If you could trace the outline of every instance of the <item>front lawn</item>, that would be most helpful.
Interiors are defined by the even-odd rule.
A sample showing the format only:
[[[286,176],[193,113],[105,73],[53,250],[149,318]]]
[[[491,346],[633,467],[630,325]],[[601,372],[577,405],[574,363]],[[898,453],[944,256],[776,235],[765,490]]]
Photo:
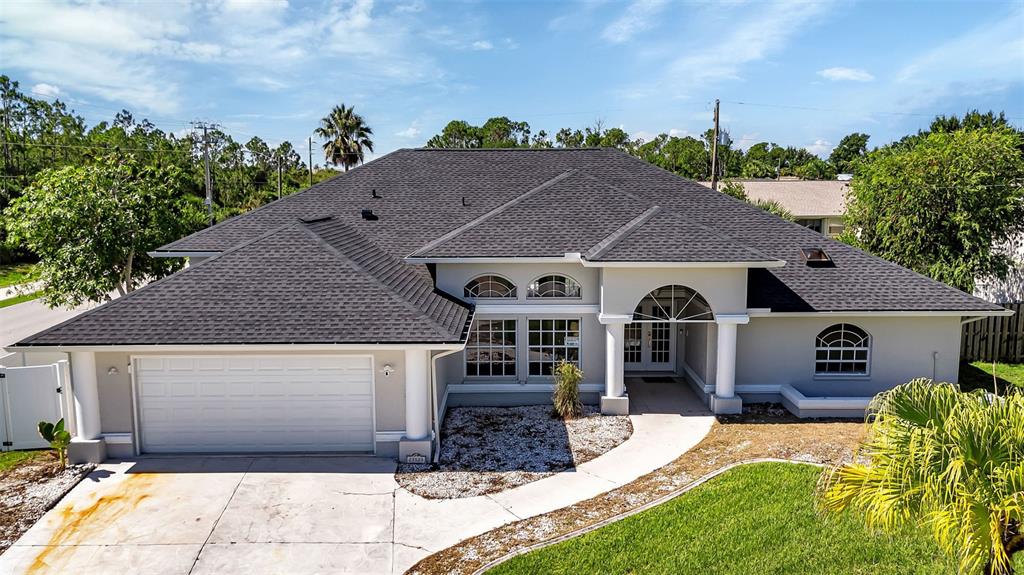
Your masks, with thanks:
[[[47,457],[50,453],[47,451],[28,450],[30,451],[18,451],[0,452],[0,473],[4,472],[17,466],[40,457]]]
[[[982,388],[992,391],[993,387],[993,373],[995,373],[1000,391],[1006,390],[1008,386],[1015,386],[1024,391],[1024,364],[996,363],[978,361],[970,363],[962,363],[960,369],[960,385],[963,390],[970,390]]]
[[[38,291],[19,295],[4,299],[0,299],[0,308],[7,307],[36,299],[43,293]]]
[[[20,263],[16,264],[10,264],[0,265],[0,288],[26,283],[38,279],[39,274],[35,267],[35,264],[27,263]]]
[[[857,517],[849,514],[836,518],[824,518],[816,513],[814,488],[821,469],[812,466],[781,463],[762,463],[740,466],[675,499],[582,536],[514,558],[488,572],[492,574],[574,573],[677,573],[732,574],[769,573],[777,574],[886,573],[915,574],[956,573],[955,565],[945,559],[927,533],[910,530],[897,537],[870,534]]]

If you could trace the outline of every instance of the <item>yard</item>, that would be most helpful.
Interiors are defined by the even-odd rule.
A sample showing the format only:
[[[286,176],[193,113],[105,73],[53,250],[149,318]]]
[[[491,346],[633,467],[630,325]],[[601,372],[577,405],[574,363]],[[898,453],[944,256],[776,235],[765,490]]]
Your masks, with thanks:
[[[26,283],[38,279],[39,273],[36,269],[35,264],[27,263],[19,263],[15,264],[10,264],[0,265],[0,288]]]
[[[75,465],[61,471],[54,452],[47,450],[13,451],[0,453],[0,554],[11,545],[87,473],[92,469],[92,465]]]
[[[995,363],[980,361],[961,364],[960,373],[960,385],[962,389],[969,390],[982,388],[992,390],[993,386],[993,372],[996,377],[999,390],[1003,391],[1012,386],[1024,391],[1024,364]]]

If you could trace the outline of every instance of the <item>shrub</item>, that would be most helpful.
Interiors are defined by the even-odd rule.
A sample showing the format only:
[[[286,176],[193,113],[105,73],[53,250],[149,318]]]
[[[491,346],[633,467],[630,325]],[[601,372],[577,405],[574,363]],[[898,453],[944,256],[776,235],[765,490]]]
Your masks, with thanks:
[[[67,448],[71,439],[70,433],[64,429],[64,419],[62,418],[55,424],[44,421],[38,422],[38,430],[39,434],[57,453],[62,468],[66,467],[67,457]]]
[[[555,388],[553,396],[554,409],[559,416],[565,419],[572,419],[582,415],[583,409],[579,394],[579,384],[583,378],[583,372],[573,363],[563,360],[554,368],[555,382]]]

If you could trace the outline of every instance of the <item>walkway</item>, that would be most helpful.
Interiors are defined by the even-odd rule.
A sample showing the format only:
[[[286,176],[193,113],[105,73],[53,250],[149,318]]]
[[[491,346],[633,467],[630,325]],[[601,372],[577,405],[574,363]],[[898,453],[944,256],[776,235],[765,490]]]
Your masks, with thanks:
[[[318,572],[401,573],[425,556],[508,522],[545,513],[614,489],[672,461],[700,441],[708,432],[714,419],[681,384],[650,384],[635,382],[630,386],[634,432],[630,439],[604,455],[569,471],[498,494],[455,500],[427,500],[401,489],[393,479],[394,461],[363,457],[193,457],[141,458],[137,461],[103,464],[0,558],[0,574],[25,572],[44,573],[106,572],[159,574]]]

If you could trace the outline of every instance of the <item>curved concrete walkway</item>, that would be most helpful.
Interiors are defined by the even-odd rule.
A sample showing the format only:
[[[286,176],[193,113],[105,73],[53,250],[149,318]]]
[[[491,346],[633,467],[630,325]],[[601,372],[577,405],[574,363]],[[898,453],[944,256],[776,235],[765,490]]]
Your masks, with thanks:
[[[221,574],[239,573],[316,572],[401,573],[425,556],[506,523],[561,508],[625,484],[672,461],[704,438],[714,420],[689,390],[676,383],[642,384],[636,381],[630,387],[633,434],[625,443],[570,472],[565,472],[497,494],[454,500],[427,500],[400,488],[393,478],[394,461],[362,457],[188,457],[150,458],[102,465],[0,557],[0,574],[30,572]]]

